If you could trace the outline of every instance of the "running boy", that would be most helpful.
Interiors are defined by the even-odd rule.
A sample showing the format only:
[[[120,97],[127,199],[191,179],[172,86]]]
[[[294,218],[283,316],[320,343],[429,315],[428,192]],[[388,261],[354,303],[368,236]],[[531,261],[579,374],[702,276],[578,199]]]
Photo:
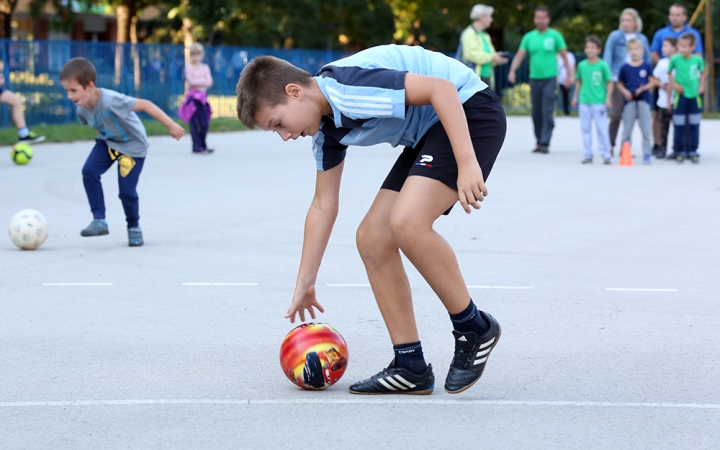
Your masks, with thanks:
[[[114,91],[96,87],[96,70],[92,63],[83,58],[74,58],[67,62],[60,74],[61,83],[68,93],[68,97],[77,107],[77,117],[83,125],[90,124],[98,133],[94,147],[87,159],[82,171],[84,184],[94,219],[87,228],[81,231],[81,236],[96,236],[108,234],[108,226],[105,220],[105,207],[102,187],[100,178],[117,159],[118,165],[119,198],[122,202],[127,221],[129,246],[140,246],[144,243],[141,229],[139,225],[139,203],[136,188],[149,145],[145,129],[135,112],[143,111],[165,125],[173,138],[180,139],[185,131],[166,114],[150,101],[129,97]]]
[[[317,164],[316,191],[305,222],[304,244],[295,291],[286,317],[293,322],[297,313],[304,322],[306,310],[315,319],[315,308],[324,311],[315,296],[315,281],[338,211],[339,187],[348,145],[368,146],[384,142],[405,147],[387,176],[357,232],[357,246],[393,344],[395,358],[385,370],[350,387],[351,394],[430,394],[434,387],[433,367],[425,362],[413,312],[412,295],[400,252],[418,269],[448,310],[454,329],[455,355],[444,385],[447,392],[460,393],[478,381],[501,334],[499,323],[490,315],[477,309],[471,299],[452,248],[433,228],[434,221],[459,201],[467,214],[487,196],[486,180],[506,136],[506,118],[499,98],[464,64],[441,54],[414,47],[389,45],[371,48],[323,67],[314,77],[284,61],[268,56],[258,57],[245,67],[238,83],[238,116],[245,126],[275,131],[284,140],[313,135],[313,148]]]
[[[577,107],[579,98],[579,112],[585,150],[585,154],[582,164],[593,163],[592,142],[592,121],[595,121],[598,140],[598,150],[605,164],[611,164],[610,144],[607,111],[611,106],[611,99],[613,91],[612,73],[609,66],[604,60],[599,58],[602,47],[600,39],[594,35],[586,38],[584,50],[587,58],[579,63],[577,68],[576,85],[572,106]]]
[[[671,57],[669,65],[669,74],[670,84],[677,93],[673,107],[673,122],[675,131],[674,144],[674,150],[677,162],[682,163],[686,157],[694,163],[699,163],[699,156],[697,152],[699,144],[699,127],[702,114],[702,100],[700,96],[705,92],[706,74],[703,58],[693,53],[696,45],[696,39],[694,35],[687,33],[680,36],[678,43],[678,54]]]
[[[657,114],[660,126],[659,141],[654,144],[653,153],[658,159],[664,158],[667,150],[667,140],[670,122],[672,115],[673,92],[669,77],[669,66],[670,58],[675,54],[677,43],[677,39],[673,37],[668,37],[663,41],[662,48],[662,54],[666,56],[659,60],[653,72],[653,74],[658,81],[659,85],[657,107]],[[675,154],[673,153],[670,157],[674,160]]]
[[[4,104],[9,105],[12,109],[12,119],[18,131],[18,142],[23,143],[38,143],[45,140],[45,136],[36,134],[35,132],[30,131],[27,126],[22,104],[20,97],[4,87],[5,81],[4,75],[0,72],[0,104]]]
[[[631,60],[622,66],[619,73],[617,86],[624,96],[626,101],[623,111],[623,136],[622,143],[631,142],[631,137],[636,119],[643,135],[643,164],[651,164],[651,117],[650,106],[651,98],[650,91],[656,84],[656,79],[652,76],[653,70],[652,66],[643,60],[644,46],[640,38],[632,38],[627,41],[627,50]]]

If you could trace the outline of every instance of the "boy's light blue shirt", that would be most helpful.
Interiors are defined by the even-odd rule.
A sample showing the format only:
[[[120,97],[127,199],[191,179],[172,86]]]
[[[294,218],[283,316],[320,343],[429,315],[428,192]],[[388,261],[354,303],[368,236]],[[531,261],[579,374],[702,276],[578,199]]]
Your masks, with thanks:
[[[445,55],[414,46],[385,45],[371,48],[325,66],[317,73],[316,78],[320,89],[332,108],[333,117],[323,116],[320,130],[313,138],[313,150],[319,171],[326,170],[336,166],[344,159],[348,145],[370,146],[381,143],[389,143],[393,146],[415,146],[424,135],[439,119],[432,105],[410,106],[405,105],[405,73],[439,77],[455,83],[461,103],[487,87],[474,72],[462,63]]]

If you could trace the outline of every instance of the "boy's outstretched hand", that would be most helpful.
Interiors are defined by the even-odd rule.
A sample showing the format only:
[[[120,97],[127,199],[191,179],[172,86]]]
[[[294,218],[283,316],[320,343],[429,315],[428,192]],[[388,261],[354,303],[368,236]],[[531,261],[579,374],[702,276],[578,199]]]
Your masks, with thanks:
[[[297,287],[290,307],[284,317],[290,319],[291,323],[295,323],[295,316],[298,312],[302,322],[305,322],[305,310],[308,311],[312,319],[316,319],[314,308],[316,308],[322,313],[324,313],[324,309],[318,302],[316,296],[316,291],[314,286],[310,286],[306,288]]]
[[[480,202],[484,200],[484,197],[489,194],[485,185],[481,169],[477,163],[469,167],[459,168],[458,178],[457,182],[458,188],[458,198],[464,210],[469,214],[471,213],[470,205],[476,209],[480,209]]]
[[[183,127],[178,124],[173,122],[169,127],[168,125],[168,130],[170,135],[177,140],[178,140],[184,136],[185,132],[183,128]]]

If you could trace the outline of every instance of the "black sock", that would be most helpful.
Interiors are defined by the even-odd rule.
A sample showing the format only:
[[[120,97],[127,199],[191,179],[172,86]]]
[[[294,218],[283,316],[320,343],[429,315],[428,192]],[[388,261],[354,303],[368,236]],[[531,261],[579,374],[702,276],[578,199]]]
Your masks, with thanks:
[[[395,367],[404,368],[416,373],[424,373],[427,369],[427,365],[424,359],[421,343],[421,341],[411,343],[403,344],[393,346],[395,354]]]
[[[463,311],[457,314],[449,314],[455,331],[462,333],[475,332],[477,336],[483,335],[490,327],[489,323],[484,319],[477,309],[475,303],[471,300],[467,308]]]

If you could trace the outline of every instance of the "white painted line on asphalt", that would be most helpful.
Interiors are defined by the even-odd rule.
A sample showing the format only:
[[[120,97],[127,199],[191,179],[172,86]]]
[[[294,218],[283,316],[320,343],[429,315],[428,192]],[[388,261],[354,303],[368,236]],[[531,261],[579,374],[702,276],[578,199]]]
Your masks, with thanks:
[[[370,287],[370,284],[363,284],[343,283],[328,283],[330,284],[326,284],[326,286],[331,287]]]
[[[112,283],[42,283],[42,286],[111,286],[114,284]]]
[[[201,282],[197,283],[193,282],[190,282],[186,283],[182,283],[183,286],[257,286],[260,284],[256,283],[207,283]]]
[[[217,405],[294,405],[317,404],[321,405],[338,404],[391,404],[395,405],[410,404],[453,405],[518,406],[543,407],[632,408],[651,408],[714,409],[720,410],[720,404],[706,403],[638,402],[603,402],[581,401],[481,400],[423,399],[390,399],[372,398],[368,399],[360,398],[332,399],[310,398],[298,398],[294,399],[148,399],[104,400],[52,401],[0,402],[0,407],[35,407],[70,406],[125,406],[148,405],[192,405],[196,404]]]
[[[533,287],[529,286],[490,286],[472,285],[468,285],[467,288],[470,289],[497,289],[520,290],[529,290],[534,289]]]
[[[606,288],[606,291],[615,291],[638,292],[678,292],[678,289],[673,289],[651,288]]]

